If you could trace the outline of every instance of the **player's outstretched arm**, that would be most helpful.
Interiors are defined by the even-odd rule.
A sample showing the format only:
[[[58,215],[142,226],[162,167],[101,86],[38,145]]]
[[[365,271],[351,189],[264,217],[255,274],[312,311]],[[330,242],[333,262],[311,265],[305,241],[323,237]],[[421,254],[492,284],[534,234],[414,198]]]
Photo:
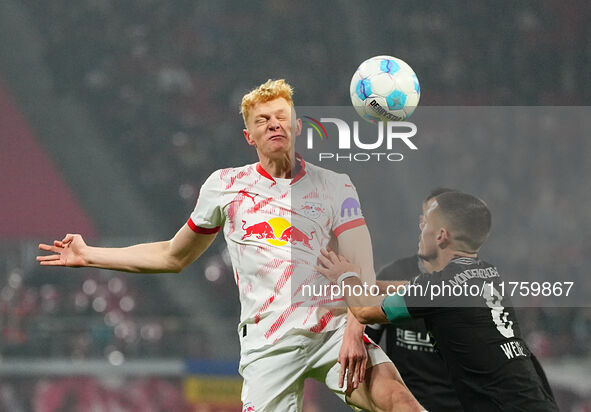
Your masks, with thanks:
[[[389,322],[381,307],[384,297],[382,296],[371,296],[369,289],[364,287],[364,283],[359,276],[360,267],[353,263],[343,256],[339,255],[332,251],[327,251],[322,248],[321,255],[318,259],[319,263],[316,270],[333,282],[337,283],[341,275],[348,272],[356,273],[356,275],[344,279],[340,283],[347,305],[357,320],[362,324],[381,323],[385,323]],[[356,290],[367,292],[367,294],[361,293],[351,293]]]
[[[107,248],[87,246],[80,234],[68,234],[61,241],[55,240],[52,245],[40,244],[39,249],[51,254],[37,256],[37,260],[42,266],[93,267],[122,271],[144,273],[178,273],[195,260],[209,247],[217,234],[197,234],[185,224],[176,234],[173,238],[167,241],[139,244],[122,248]]]

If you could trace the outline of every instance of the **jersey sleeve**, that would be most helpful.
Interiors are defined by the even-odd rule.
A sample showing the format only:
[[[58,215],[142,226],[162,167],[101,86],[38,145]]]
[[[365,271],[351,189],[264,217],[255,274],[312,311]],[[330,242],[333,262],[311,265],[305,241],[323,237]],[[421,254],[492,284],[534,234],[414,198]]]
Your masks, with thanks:
[[[339,177],[334,183],[333,214],[333,223],[332,230],[337,237],[345,231],[360,226],[365,225],[365,221],[362,212],[358,194],[349,177],[343,174],[337,176]]]
[[[217,233],[220,229],[223,223],[223,216],[221,208],[221,183],[219,170],[210,175],[201,188],[195,208],[191,214],[187,223],[194,232],[204,234],[210,234]]]

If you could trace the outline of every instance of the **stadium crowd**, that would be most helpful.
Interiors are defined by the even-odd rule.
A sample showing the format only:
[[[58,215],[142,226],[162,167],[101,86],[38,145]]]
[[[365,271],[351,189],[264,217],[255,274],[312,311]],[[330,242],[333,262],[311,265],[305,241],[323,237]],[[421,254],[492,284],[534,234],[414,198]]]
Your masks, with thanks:
[[[186,318],[173,301],[163,296],[156,279],[114,275],[106,276],[95,271],[87,271],[80,276],[71,276],[60,271],[47,274],[36,271],[24,271],[15,266],[1,273],[0,282],[0,356],[11,358],[38,358],[107,359],[114,364],[120,364],[125,360],[152,357],[206,356],[203,339],[195,339],[195,334]]]

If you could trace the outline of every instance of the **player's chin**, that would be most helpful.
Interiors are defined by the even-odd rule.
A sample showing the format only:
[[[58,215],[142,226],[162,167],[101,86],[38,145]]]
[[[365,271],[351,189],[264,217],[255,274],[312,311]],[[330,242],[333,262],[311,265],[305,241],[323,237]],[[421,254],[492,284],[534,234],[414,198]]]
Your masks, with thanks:
[[[269,150],[273,152],[277,151],[284,152],[288,151],[290,147],[290,143],[288,139],[286,138],[276,138],[269,141]]]
[[[418,258],[419,258],[424,261],[428,262],[435,259],[436,257],[435,255],[423,253],[419,250],[417,254]]]
[[[266,151],[268,155],[272,158],[278,158],[276,159],[288,157],[290,153],[290,145],[286,142],[271,142]]]

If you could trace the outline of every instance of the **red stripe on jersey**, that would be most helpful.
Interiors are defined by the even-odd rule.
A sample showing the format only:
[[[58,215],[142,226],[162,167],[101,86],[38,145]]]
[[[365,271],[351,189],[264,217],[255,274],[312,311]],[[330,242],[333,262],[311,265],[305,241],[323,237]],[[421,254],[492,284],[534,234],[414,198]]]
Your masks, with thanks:
[[[306,315],[305,320],[301,323],[305,325],[308,321],[311,315],[316,311],[317,311],[319,306],[323,306],[332,303],[340,301],[344,301],[344,298],[340,298],[331,300],[330,298],[326,298],[323,300],[318,301],[313,299],[312,304],[314,306],[310,306]]]
[[[360,226],[365,225],[365,221],[364,218],[359,218],[345,223],[341,225],[334,229],[334,232],[336,236],[338,236],[343,233],[343,232],[354,228]]]
[[[257,163],[256,168],[257,172],[266,178],[276,183],[276,182],[272,176],[264,169],[260,163]]]
[[[240,171],[237,175],[233,176],[230,176],[229,180],[230,180],[226,185],[225,190],[226,190],[233,186],[237,180],[239,180],[250,175],[252,169],[248,168],[250,169]],[[229,168],[231,169],[224,169],[220,175],[221,178],[225,178],[227,174],[228,174],[234,170],[235,169]]]
[[[258,246],[257,247],[257,253],[261,254],[264,253],[270,252],[273,248],[272,246],[268,245],[260,245]]]
[[[284,311],[265,334],[265,336],[267,339],[275,333],[282,326],[285,321],[303,302],[303,301],[291,305]]]
[[[323,297],[313,297],[315,298],[311,301],[313,302],[315,306],[323,306],[346,300],[344,298],[344,297],[337,298]]]
[[[258,210],[267,205],[272,201],[274,200],[273,197],[269,197],[271,198],[264,199],[257,203],[251,208],[246,212],[249,213],[254,213],[258,212]]]
[[[314,306],[312,306],[308,308],[307,314],[304,320],[303,324],[305,324],[309,321],[308,320],[310,317],[318,308]]]
[[[325,329],[328,324],[330,321],[334,316],[332,312],[328,312],[319,320],[318,324],[309,329],[310,331],[315,333],[319,333],[324,329]]]
[[[285,262],[284,260],[277,258],[276,258],[271,261],[267,263],[259,269],[257,270],[256,275],[256,276],[261,277],[271,272]]]
[[[294,184],[295,183],[299,180],[306,174],[305,167],[305,163],[302,157],[298,154],[296,154],[296,161],[299,161],[300,169],[290,184]]]
[[[303,199],[316,199],[320,197],[318,191],[317,187],[316,189],[304,196]]]
[[[288,279],[290,278],[293,271],[293,266],[290,264],[284,271],[282,275],[276,284],[274,288],[273,295],[267,299],[260,309],[257,312],[255,316],[255,321],[257,324],[260,320],[260,316],[270,305],[272,303],[279,292],[287,282]]]
[[[363,334],[363,342],[367,345],[371,345],[376,348],[379,347],[376,343],[371,340],[366,334]]]
[[[312,280],[319,278],[321,278],[322,275],[321,275],[316,272],[314,272],[309,276],[302,282],[300,284],[296,290],[296,291],[292,293],[293,298],[294,297],[298,296],[304,285],[307,285],[312,284]]]
[[[203,234],[213,234],[219,232],[221,228],[221,226],[219,226],[211,228],[207,228],[201,227],[196,225],[190,217],[187,222],[188,226],[196,233]]]
[[[265,302],[259,310],[255,316],[255,322],[257,325],[260,321],[261,317],[261,313],[268,308],[275,298],[275,295],[274,295],[269,298]]]

